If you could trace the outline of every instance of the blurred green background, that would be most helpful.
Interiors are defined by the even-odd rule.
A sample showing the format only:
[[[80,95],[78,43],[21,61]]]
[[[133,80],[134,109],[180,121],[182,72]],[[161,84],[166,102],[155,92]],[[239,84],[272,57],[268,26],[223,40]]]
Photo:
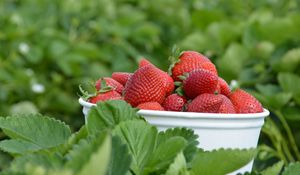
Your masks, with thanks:
[[[169,63],[167,58],[171,53],[172,46],[176,44],[183,50],[194,50],[204,53],[215,63],[221,76],[228,81],[237,80],[240,86],[249,90],[272,112],[271,117],[267,119],[260,141],[260,151],[258,155],[256,168],[260,169],[277,160],[283,160],[289,162],[300,160],[300,154],[298,150],[300,143],[300,72],[299,68],[300,60],[300,0],[294,0],[225,0],[206,1],[202,0],[193,0],[187,1],[177,0],[77,0],[0,0],[0,115],[5,116],[20,113],[26,113],[37,112],[58,118],[73,126],[73,130],[78,129],[84,122],[80,107],[78,103],[78,85],[103,76],[110,76],[113,71],[126,71],[133,72],[137,67],[138,59],[142,56],[146,57],[159,67],[167,71]]]

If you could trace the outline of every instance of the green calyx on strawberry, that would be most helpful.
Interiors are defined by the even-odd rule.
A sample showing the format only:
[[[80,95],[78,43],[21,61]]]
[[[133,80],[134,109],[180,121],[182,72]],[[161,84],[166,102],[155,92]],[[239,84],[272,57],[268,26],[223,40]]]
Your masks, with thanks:
[[[114,90],[121,94],[124,88],[124,86],[120,83],[113,79],[109,77],[103,77],[105,78],[101,78],[98,80],[97,81],[95,85],[96,89],[98,90],[103,89],[102,84],[102,83],[104,80],[107,85],[108,86],[109,86]]]
[[[102,80],[97,82],[100,83],[101,89],[97,90],[98,89],[94,86],[92,86],[92,92],[89,92],[83,89],[82,86],[79,86],[79,88],[82,94],[81,98],[82,98],[85,100],[95,104],[96,103],[99,101],[114,100],[121,100],[122,98],[122,96],[116,91],[115,91],[113,87],[109,86],[107,86],[106,82],[104,79],[100,79]]]

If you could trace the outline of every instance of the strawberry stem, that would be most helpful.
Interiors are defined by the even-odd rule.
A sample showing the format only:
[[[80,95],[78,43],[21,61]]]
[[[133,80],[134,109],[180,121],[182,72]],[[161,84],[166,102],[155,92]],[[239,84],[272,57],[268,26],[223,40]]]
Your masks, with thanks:
[[[107,86],[106,82],[102,77],[100,84],[101,82],[101,89],[97,92],[99,93],[103,93],[108,92],[114,89],[112,88],[114,87],[108,86]]]
[[[168,59],[169,59],[170,63],[171,63],[169,69],[168,68],[168,73],[171,77],[172,73],[172,70],[176,63],[179,62],[179,58],[181,54],[181,52],[179,48],[180,47],[178,47],[175,45],[172,47],[171,54]]]

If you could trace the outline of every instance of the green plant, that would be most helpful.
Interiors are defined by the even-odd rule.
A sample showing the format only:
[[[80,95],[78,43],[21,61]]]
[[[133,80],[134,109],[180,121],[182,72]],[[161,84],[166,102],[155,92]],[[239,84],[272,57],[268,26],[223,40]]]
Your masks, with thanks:
[[[124,101],[108,101],[99,103],[98,102],[97,107],[93,107],[88,117],[87,125],[82,127],[78,132],[71,134],[70,128],[63,123],[55,119],[39,115],[29,115],[0,118],[0,127],[9,138],[0,142],[0,149],[11,154],[14,158],[9,167],[2,171],[2,174],[31,174],[29,175],[52,174],[64,175],[75,174],[82,175],[89,174],[93,175],[110,174],[116,175],[135,174],[194,174],[212,174],[221,175],[232,171],[248,163],[253,157],[255,153],[254,149],[245,150],[229,149],[221,149],[208,152],[197,148],[197,137],[192,130],[184,128],[179,128],[169,129],[164,132],[158,132],[157,129],[146,122],[136,113],[137,109],[133,108]],[[216,168],[215,165],[218,162],[224,162]]]
[[[79,129],[84,121],[77,100],[78,84],[88,81],[87,77],[94,79],[104,76],[108,76],[112,71],[132,71],[140,56],[144,56],[166,71],[165,65],[172,46],[176,44],[183,49],[200,51],[211,58],[218,68],[219,74],[228,81],[237,80],[242,87],[247,88],[256,94],[265,107],[271,110],[271,117],[267,120],[260,140],[261,144],[256,166],[257,170],[262,169],[270,165],[275,161],[282,160],[286,163],[299,160],[298,150],[300,143],[298,83],[300,58],[299,53],[300,3],[296,0],[274,0],[270,1],[250,0],[217,0],[213,1],[195,0],[188,1],[174,0],[141,0],[137,1],[133,0],[91,0],[87,1],[59,0],[1,0],[0,5],[0,108],[0,112],[2,116],[24,113],[42,113],[59,119],[69,124],[73,131]],[[0,151],[0,168],[6,167],[8,161],[12,158]],[[290,77],[285,79],[291,79],[290,85],[284,85],[280,77]],[[7,137],[4,133],[0,133],[1,140]]]

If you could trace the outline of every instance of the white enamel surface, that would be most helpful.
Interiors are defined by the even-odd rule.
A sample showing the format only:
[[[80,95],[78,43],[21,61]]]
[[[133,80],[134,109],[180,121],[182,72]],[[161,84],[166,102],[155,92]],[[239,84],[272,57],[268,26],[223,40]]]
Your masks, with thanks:
[[[160,131],[175,127],[185,127],[193,129],[196,134],[199,135],[199,147],[205,150],[211,150],[221,148],[256,148],[261,128],[264,123],[264,118],[269,115],[269,111],[265,109],[262,113],[246,114],[224,114],[204,113],[182,112],[159,111],[145,110],[140,110],[138,113],[144,117],[150,124],[157,126]],[[86,102],[79,98],[79,102],[83,107],[83,112],[85,116],[86,116],[90,108],[96,105]],[[244,167],[230,174],[231,175],[248,171],[251,171],[253,163],[253,161]]]

